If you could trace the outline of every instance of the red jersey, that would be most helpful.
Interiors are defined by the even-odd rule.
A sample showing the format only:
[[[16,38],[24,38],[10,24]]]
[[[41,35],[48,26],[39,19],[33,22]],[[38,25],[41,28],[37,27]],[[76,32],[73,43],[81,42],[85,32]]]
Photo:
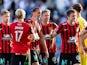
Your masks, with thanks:
[[[29,25],[27,23],[23,22],[14,22],[16,23],[12,23],[10,26],[10,30],[12,37],[12,46],[13,44],[12,51],[14,53],[26,53],[29,48],[29,45],[27,44],[29,40],[28,39],[29,34],[31,34],[31,29]]]
[[[40,41],[38,40],[33,41],[35,42],[31,42],[30,46],[31,50],[35,47],[35,48],[39,49],[39,47]],[[31,25],[35,25],[35,22],[30,19],[29,18],[26,22]],[[36,31],[37,33],[38,35],[38,31]],[[32,32],[32,34],[33,34],[33,33]]]
[[[52,30],[53,30],[58,27],[57,26],[55,23],[50,22],[46,25],[45,26],[42,22],[41,25],[41,30],[43,33],[43,35],[50,34]],[[49,53],[55,53],[57,49],[56,45],[56,41],[52,39],[50,40],[46,40],[46,43],[48,50]],[[44,53],[44,49],[41,45],[40,47],[40,48],[41,51],[39,52]],[[53,43],[54,45],[52,46],[54,47],[50,49],[50,47]]]
[[[0,25],[0,53],[10,53],[10,40],[6,40],[2,39],[6,37],[6,36],[10,36],[10,29],[8,24],[6,25],[5,26],[2,22]]]
[[[77,47],[75,43],[76,42],[69,42],[69,40],[74,39],[75,39],[76,33],[77,33],[77,29],[79,25],[80,24],[76,23],[72,26],[70,25],[66,22],[61,24],[60,24],[57,29],[57,34],[59,34],[60,33],[62,41],[61,49],[61,53],[76,53],[77,51]]]

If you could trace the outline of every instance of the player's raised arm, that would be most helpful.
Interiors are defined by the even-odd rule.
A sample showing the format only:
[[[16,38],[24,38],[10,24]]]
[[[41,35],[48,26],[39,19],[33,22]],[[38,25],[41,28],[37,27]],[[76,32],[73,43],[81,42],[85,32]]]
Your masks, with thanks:
[[[50,34],[51,38],[55,37],[56,35],[62,32],[63,28],[63,24],[59,24],[57,28],[54,29],[56,30],[52,30]]]

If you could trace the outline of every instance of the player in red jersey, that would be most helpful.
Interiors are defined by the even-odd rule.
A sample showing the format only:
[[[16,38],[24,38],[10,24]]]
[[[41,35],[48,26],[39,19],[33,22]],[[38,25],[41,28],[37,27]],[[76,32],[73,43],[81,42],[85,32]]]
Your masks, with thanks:
[[[43,33],[44,37],[45,40],[46,40],[46,44],[48,49],[49,54],[49,58],[47,58],[49,59],[45,58],[44,54],[44,50],[42,46],[40,46],[40,50],[42,50],[40,52],[42,56],[42,61],[43,59],[42,65],[51,65],[49,64],[53,65],[57,65],[57,60],[55,54],[57,50],[56,44],[56,40],[55,37],[52,39],[45,38],[45,37],[49,36],[49,35],[51,32],[53,30],[58,27],[57,26],[55,23],[51,22],[49,22],[50,18],[50,10],[47,9],[47,10],[42,11],[42,16],[41,29]],[[46,61],[46,62],[45,63],[45,61]]]
[[[11,52],[14,53],[11,58],[11,65],[19,65],[19,62],[21,62],[21,65],[24,65],[24,63],[26,59],[26,55],[29,54],[29,44],[28,40],[29,42],[28,37],[31,33],[32,35],[30,26],[26,23],[24,22],[25,14],[26,14],[24,10],[20,9],[17,9],[15,13],[17,20],[17,22],[15,22],[10,25],[10,29],[12,40],[12,48]]]
[[[39,65],[39,63],[38,54],[37,54],[39,50],[39,44],[41,44],[41,45],[46,51],[47,47],[42,44],[44,44],[43,35],[41,31],[40,26],[38,22],[39,18],[40,18],[41,12],[39,8],[35,8],[34,10],[33,8],[31,15],[32,13],[32,17],[31,18],[27,20],[27,24],[28,22],[31,26],[33,35],[34,35],[34,39],[31,43],[31,64],[34,65]],[[45,51],[45,55],[47,58],[48,52]]]
[[[61,52],[59,65],[80,65],[80,59],[77,47],[76,42],[76,38],[78,37],[76,37],[79,32],[79,25],[76,21],[77,17],[76,18],[76,14],[74,10],[68,10],[67,12],[67,16],[68,20],[64,23],[60,24],[57,29],[54,30],[56,31],[54,34],[54,32],[51,34],[53,38],[53,36],[60,33],[62,39]]]
[[[2,22],[0,24],[0,65],[3,64],[7,65],[6,64],[8,63],[6,62],[10,62],[10,29],[9,27],[10,23],[9,25],[10,16],[10,12],[7,10],[2,10],[1,12],[1,16]]]

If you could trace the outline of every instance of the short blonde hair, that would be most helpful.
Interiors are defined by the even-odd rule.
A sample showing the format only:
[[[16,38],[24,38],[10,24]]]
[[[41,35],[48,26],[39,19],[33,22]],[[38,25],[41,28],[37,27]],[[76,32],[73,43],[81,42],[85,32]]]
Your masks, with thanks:
[[[8,14],[6,13],[10,14],[11,13],[7,10],[3,9],[1,11],[1,15]]]
[[[17,9],[15,12],[15,14],[18,19],[22,19],[25,18],[26,12],[22,9]]]
[[[47,12],[50,13],[50,10],[48,9],[46,9],[42,11],[42,15]]]

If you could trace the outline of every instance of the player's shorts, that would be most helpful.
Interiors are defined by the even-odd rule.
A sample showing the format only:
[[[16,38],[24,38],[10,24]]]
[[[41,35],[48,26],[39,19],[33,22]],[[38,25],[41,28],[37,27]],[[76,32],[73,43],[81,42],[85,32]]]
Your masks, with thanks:
[[[84,55],[82,52],[82,46],[80,45],[78,45],[78,49],[80,56],[81,62],[80,60],[81,64],[82,65],[87,65],[87,55]],[[84,41],[86,42],[86,40]],[[86,44],[85,45],[87,46]]]
[[[42,63],[45,64],[45,63],[49,65],[51,64],[52,65],[57,65],[57,59],[55,53],[49,53],[49,58],[45,58],[45,53],[41,53],[42,57]]]
[[[72,65],[77,63],[80,64],[80,58],[79,53],[66,54],[62,53],[60,55],[59,65]]]
[[[26,60],[26,56],[22,55],[18,55],[12,54],[11,57],[11,61],[10,65],[24,65]]]
[[[41,53],[42,63],[43,64],[47,64],[48,62],[48,58],[45,58],[45,53]]]
[[[38,62],[38,56],[35,50],[32,50],[30,51],[31,55],[31,64],[35,62]]]
[[[10,64],[11,54],[12,53],[0,53],[0,65],[3,65]]]
[[[87,65],[87,55],[82,55],[84,54],[80,53],[81,61],[81,65]]]
[[[48,65],[52,64],[53,65],[57,65],[57,59],[55,53],[49,53],[48,64]]]

